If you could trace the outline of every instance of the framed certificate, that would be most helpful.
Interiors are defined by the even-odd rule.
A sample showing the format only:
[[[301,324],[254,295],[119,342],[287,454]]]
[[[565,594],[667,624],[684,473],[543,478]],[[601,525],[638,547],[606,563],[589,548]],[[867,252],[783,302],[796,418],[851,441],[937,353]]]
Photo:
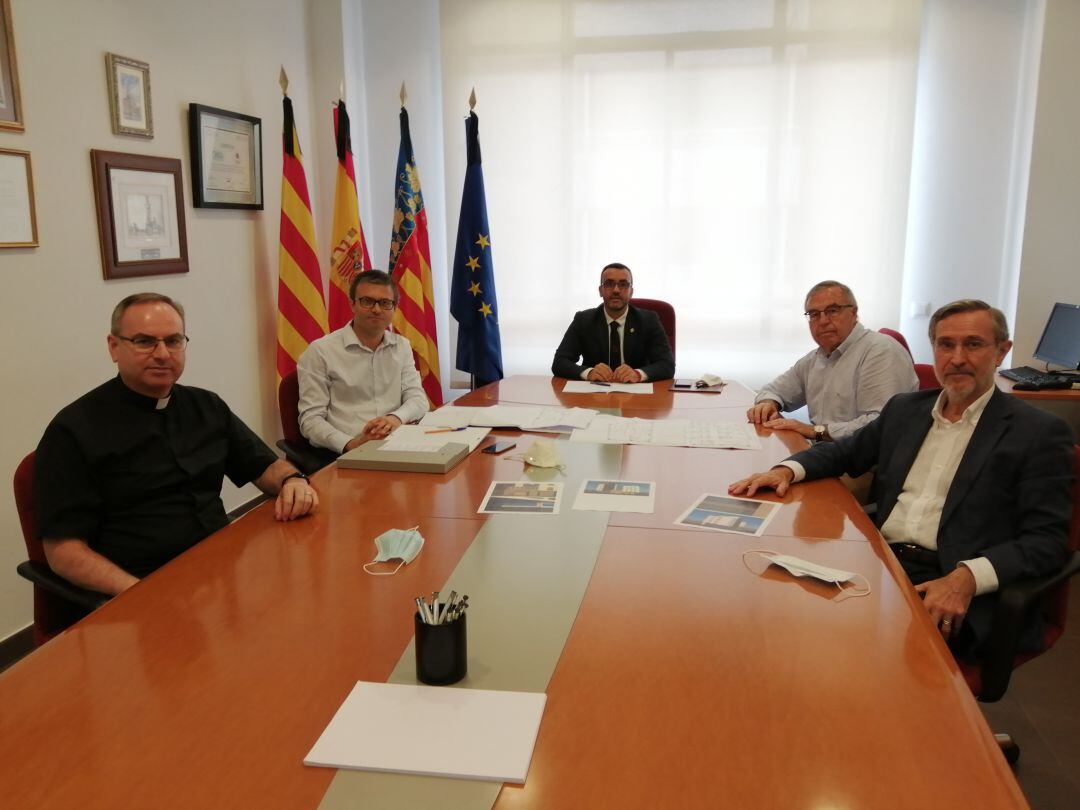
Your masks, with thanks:
[[[181,171],[181,162],[177,159],[92,150],[91,157],[103,271],[105,279],[126,278],[188,272],[188,265]]]
[[[21,116],[19,84],[15,50],[15,43],[10,0],[0,0],[0,129],[4,129],[21,131],[25,128]]]
[[[30,153],[26,151],[0,148],[0,248],[37,247],[38,243]]]
[[[263,193],[261,131],[261,119],[250,116],[193,103],[189,107],[192,184],[194,207],[263,210]]]

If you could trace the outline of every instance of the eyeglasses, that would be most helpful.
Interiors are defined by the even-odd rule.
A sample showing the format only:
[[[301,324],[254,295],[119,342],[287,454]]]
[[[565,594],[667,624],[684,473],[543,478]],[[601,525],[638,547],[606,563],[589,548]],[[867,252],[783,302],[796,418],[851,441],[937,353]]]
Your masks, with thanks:
[[[803,313],[809,322],[813,322],[818,320],[823,314],[831,319],[837,317],[843,309],[854,308],[854,304],[844,304],[842,305],[832,305],[828,306],[822,310],[809,310]]]
[[[158,344],[162,343],[170,353],[177,353],[183,351],[189,341],[188,335],[180,334],[174,334],[163,338],[156,338],[145,335],[138,335],[132,338],[119,335],[114,335],[117,339],[129,343],[134,351],[141,354],[150,354],[156,351]]]
[[[935,340],[934,345],[934,350],[949,353],[954,352],[957,345],[961,345],[965,353],[977,353],[987,348],[992,345],[997,346],[979,338],[969,338],[959,341],[948,338],[940,338]]]
[[[606,290],[611,290],[616,289],[626,291],[633,285],[628,280],[615,280],[609,279],[601,282],[601,287]]]
[[[389,311],[395,308],[395,302],[390,298],[377,299],[365,296],[363,296],[355,299],[355,303],[364,309],[372,309],[377,306],[384,311]]]

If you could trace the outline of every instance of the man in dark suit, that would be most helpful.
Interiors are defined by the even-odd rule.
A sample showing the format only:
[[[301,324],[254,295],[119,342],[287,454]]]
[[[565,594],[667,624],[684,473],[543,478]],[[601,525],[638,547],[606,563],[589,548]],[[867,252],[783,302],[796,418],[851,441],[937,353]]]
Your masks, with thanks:
[[[781,465],[730,485],[730,494],[753,496],[758,489],[772,488],[782,497],[793,482],[840,475],[859,475],[877,466],[874,485],[878,526],[920,594],[933,621],[958,655],[971,654],[985,638],[992,620],[994,592],[1011,582],[1057,572],[1065,562],[1070,504],[1072,436],[1064,421],[995,388],[994,372],[1011,347],[1004,315],[982,301],[964,300],[941,307],[929,321],[935,371],[943,390],[894,395],[878,418],[851,436],[832,443],[821,443],[784,461]],[[1031,623],[1026,639],[1037,640],[1037,622]]]
[[[629,383],[671,378],[674,374],[674,362],[666,334],[656,314],[632,306],[633,282],[631,270],[623,264],[613,263],[603,268],[599,289],[603,302],[600,307],[577,312],[554,355],[552,373],[559,378]]]

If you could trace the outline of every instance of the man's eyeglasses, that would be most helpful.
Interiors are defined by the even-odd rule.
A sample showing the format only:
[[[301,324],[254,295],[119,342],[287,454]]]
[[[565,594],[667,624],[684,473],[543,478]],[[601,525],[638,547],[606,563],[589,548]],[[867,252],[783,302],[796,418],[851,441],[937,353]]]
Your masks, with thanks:
[[[837,317],[843,309],[854,308],[854,304],[844,304],[842,305],[832,305],[828,306],[822,310],[807,310],[804,314],[808,321],[813,322],[818,320],[823,314],[831,319]]]
[[[601,287],[606,290],[611,290],[616,289],[624,291],[629,289],[632,286],[630,282],[626,280],[615,280],[609,279],[601,282]]]
[[[395,308],[395,302],[389,298],[377,299],[365,296],[355,299],[355,301],[362,309],[372,309],[377,306],[384,311],[389,311]]]
[[[189,341],[188,335],[180,334],[175,334],[162,338],[156,338],[145,335],[138,335],[134,337],[127,337],[115,334],[116,339],[129,343],[134,351],[141,354],[150,354],[156,351],[158,343],[162,343],[170,353],[177,353],[183,351]]]

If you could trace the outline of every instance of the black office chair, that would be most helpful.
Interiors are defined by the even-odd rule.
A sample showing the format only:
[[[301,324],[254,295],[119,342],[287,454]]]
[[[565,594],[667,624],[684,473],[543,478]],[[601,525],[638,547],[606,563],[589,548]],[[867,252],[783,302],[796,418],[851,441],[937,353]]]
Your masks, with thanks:
[[[1080,459],[1080,446],[1074,446],[1073,510],[1070,523],[1068,545],[1069,557],[1062,569],[1055,574],[1041,578],[1014,583],[1001,589],[990,635],[982,650],[980,660],[974,664],[957,661],[971,690],[980,702],[996,702],[1006,693],[1013,669],[1049,650],[1064,633],[1068,602],[1069,579],[1080,570]],[[1042,611],[1044,632],[1038,648],[1034,650],[1020,650],[1021,633],[1034,611]],[[1017,762],[1020,755],[1019,745],[1008,734],[994,734],[1009,763]]]

